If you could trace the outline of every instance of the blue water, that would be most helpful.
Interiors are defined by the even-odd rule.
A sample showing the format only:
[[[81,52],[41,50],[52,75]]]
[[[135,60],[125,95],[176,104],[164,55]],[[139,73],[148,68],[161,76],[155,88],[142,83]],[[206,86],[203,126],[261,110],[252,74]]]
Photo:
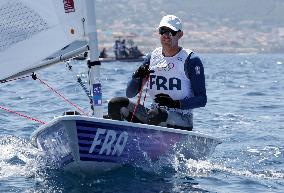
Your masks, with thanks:
[[[4,111],[0,109],[0,192],[125,192],[280,192],[284,192],[284,55],[259,55],[203,54],[201,56],[204,62],[206,77],[208,100],[207,106],[194,111],[194,126],[196,131],[222,139],[223,143],[218,146],[211,159],[204,161],[185,160],[182,164],[177,160],[172,162],[170,166],[157,165],[147,168],[125,167],[99,175],[89,176],[68,174],[46,168],[41,159],[40,152],[31,146],[29,138],[31,134],[40,124]],[[55,116],[61,115],[64,111],[74,109],[70,105],[60,99],[38,81],[30,79],[26,79],[0,85],[1,99],[0,105],[26,114],[43,121],[49,121]],[[82,62],[73,62],[73,72],[68,71],[64,64],[54,66],[37,73],[38,77],[52,85],[66,97],[86,111],[90,112],[88,100],[81,88],[76,82],[75,77],[78,73],[86,81],[86,64]],[[124,91],[127,79],[140,63],[117,63],[104,63],[101,70],[103,86],[104,109],[105,113],[107,101],[113,96],[124,96]]]

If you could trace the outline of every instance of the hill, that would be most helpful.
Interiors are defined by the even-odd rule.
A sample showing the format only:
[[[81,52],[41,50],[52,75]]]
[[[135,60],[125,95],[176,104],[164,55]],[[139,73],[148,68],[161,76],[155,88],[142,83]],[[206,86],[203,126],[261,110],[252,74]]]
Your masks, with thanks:
[[[159,44],[156,32],[156,28],[162,16],[166,14],[174,14],[180,17],[184,24],[185,37],[181,42],[186,46],[191,46],[201,52],[282,52],[284,49],[284,19],[282,11],[284,8],[284,0],[237,0],[233,1],[223,0],[182,0],[178,1],[154,0],[97,0],[97,17],[100,41],[103,45],[108,47],[114,40],[112,36],[119,33],[126,34],[132,33],[137,35],[136,42],[145,49],[151,49]]]

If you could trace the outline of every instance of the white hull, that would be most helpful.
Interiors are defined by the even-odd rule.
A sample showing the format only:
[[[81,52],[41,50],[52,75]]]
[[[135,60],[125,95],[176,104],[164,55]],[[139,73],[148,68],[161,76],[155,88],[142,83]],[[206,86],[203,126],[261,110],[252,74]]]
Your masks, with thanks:
[[[88,172],[97,173],[109,170],[127,164],[134,164],[138,165],[146,161],[154,162],[163,156],[168,154],[180,152],[187,159],[207,159],[214,151],[216,146],[221,143],[217,139],[193,132],[156,126],[103,119],[73,115],[71,116],[58,117],[51,122],[39,128],[32,136],[32,144],[44,152],[49,161],[48,162],[57,168],[75,172]]]

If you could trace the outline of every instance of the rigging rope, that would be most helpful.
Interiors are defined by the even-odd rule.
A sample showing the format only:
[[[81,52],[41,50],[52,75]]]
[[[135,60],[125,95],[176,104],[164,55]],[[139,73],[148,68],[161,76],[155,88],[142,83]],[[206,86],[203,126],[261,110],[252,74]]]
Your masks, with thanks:
[[[144,106],[144,102],[146,101],[147,92],[148,90],[149,78],[148,78],[145,92],[143,103],[142,105]]]
[[[39,78],[37,76],[36,79],[38,79],[41,83],[45,85],[60,97],[66,102],[68,103],[77,109],[82,113],[87,116],[88,116],[88,113],[85,112],[79,107],[70,101],[61,94],[56,90],[53,88],[48,84]]]
[[[33,73],[32,75],[28,75],[12,79],[8,79],[8,80],[1,81],[1,83],[5,83],[9,82],[23,79],[27,78],[31,76],[34,80],[38,79],[38,80],[49,88],[59,96],[65,100],[63,101],[65,101],[76,108],[77,109],[82,113],[87,116],[88,116],[88,113],[85,112],[80,108],[67,99],[61,94],[49,85],[42,80],[40,79]],[[46,124],[46,122],[39,120],[35,118],[29,116],[16,111],[11,110],[5,107],[0,105],[0,109],[4,110],[11,113],[17,114],[19,116],[24,117],[33,121],[38,122],[42,124]],[[78,78],[78,81],[80,85],[83,84],[81,80],[81,84]],[[83,86],[85,86],[84,84]]]
[[[1,81],[1,83],[5,83],[13,81],[27,78],[31,76],[32,75],[27,75],[25,76],[12,79],[5,80]]]
[[[68,62],[67,61],[66,66],[68,69],[68,70],[72,72],[74,76],[76,76],[77,80],[77,81],[82,88],[89,99],[91,104],[92,104],[92,98],[90,93],[86,86],[83,82],[81,78],[80,77],[75,75],[75,74],[72,69],[72,65],[68,64],[70,63]]]
[[[91,104],[92,104],[92,98],[89,91],[88,90],[86,86],[83,82],[81,78],[79,77],[78,76],[77,81],[82,88],[89,99]]]
[[[143,92],[143,88],[146,82],[148,82],[148,79],[149,81],[149,76],[145,78],[145,80],[144,78],[141,86],[141,90],[140,90],[138,98],[133,112],[130,122],[132,122],[135,115],[138,107],[140,103],[141,97]],[[144,107],[144,103],[146,99],[146,95],[148,87],[148,83],[147,84],[147,85],[144,98],[143,105]]]
[[[5,111],[11,113],[17,114],[17,115],[31,120],[42,124],[46,124],[46,122],[42,121],[37,119],[24,114],[16,111],[14,111],[5,107],[0,105],[0,108]],[[10,79],[2,81],[1,82],[1,83],[5,83],[13,81],[18,80],[24,79],[29,77],[32,75],[25,75],[27,76],[17,77],[19,78]]]
[[[38,122],[42,124],[46,124],[46,122],[39,120],[35,118],[33,118],[31,117],[16,111],[11,110],[0,105],[0,108],[8,112],[16,114],[22,117],[24,117],[33,121]]]

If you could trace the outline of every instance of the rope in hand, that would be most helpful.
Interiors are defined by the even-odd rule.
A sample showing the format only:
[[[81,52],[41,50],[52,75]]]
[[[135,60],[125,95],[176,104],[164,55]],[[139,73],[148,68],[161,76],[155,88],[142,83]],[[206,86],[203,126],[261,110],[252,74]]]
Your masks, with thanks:
[[[132,122],[135,115],[138,107],[140,103],[141,97],[143,92],[143,88],[146,82],[148,82],[150,76],[146,76],[148,77],[144,78],[142,83],[138,98],[133,112],[132,115],[130,122]],[[146,99],[146,95],[148,87],[148,83],[147,86],[144,98],[143,105],[144,107],[144,103]]]
[[[142,104],[144,107],[144,103],[146,100],[148,90],[149,78],[149,76],[147,82],[147,83],[145,91],[144,99],[143,100],[143,104]]]

